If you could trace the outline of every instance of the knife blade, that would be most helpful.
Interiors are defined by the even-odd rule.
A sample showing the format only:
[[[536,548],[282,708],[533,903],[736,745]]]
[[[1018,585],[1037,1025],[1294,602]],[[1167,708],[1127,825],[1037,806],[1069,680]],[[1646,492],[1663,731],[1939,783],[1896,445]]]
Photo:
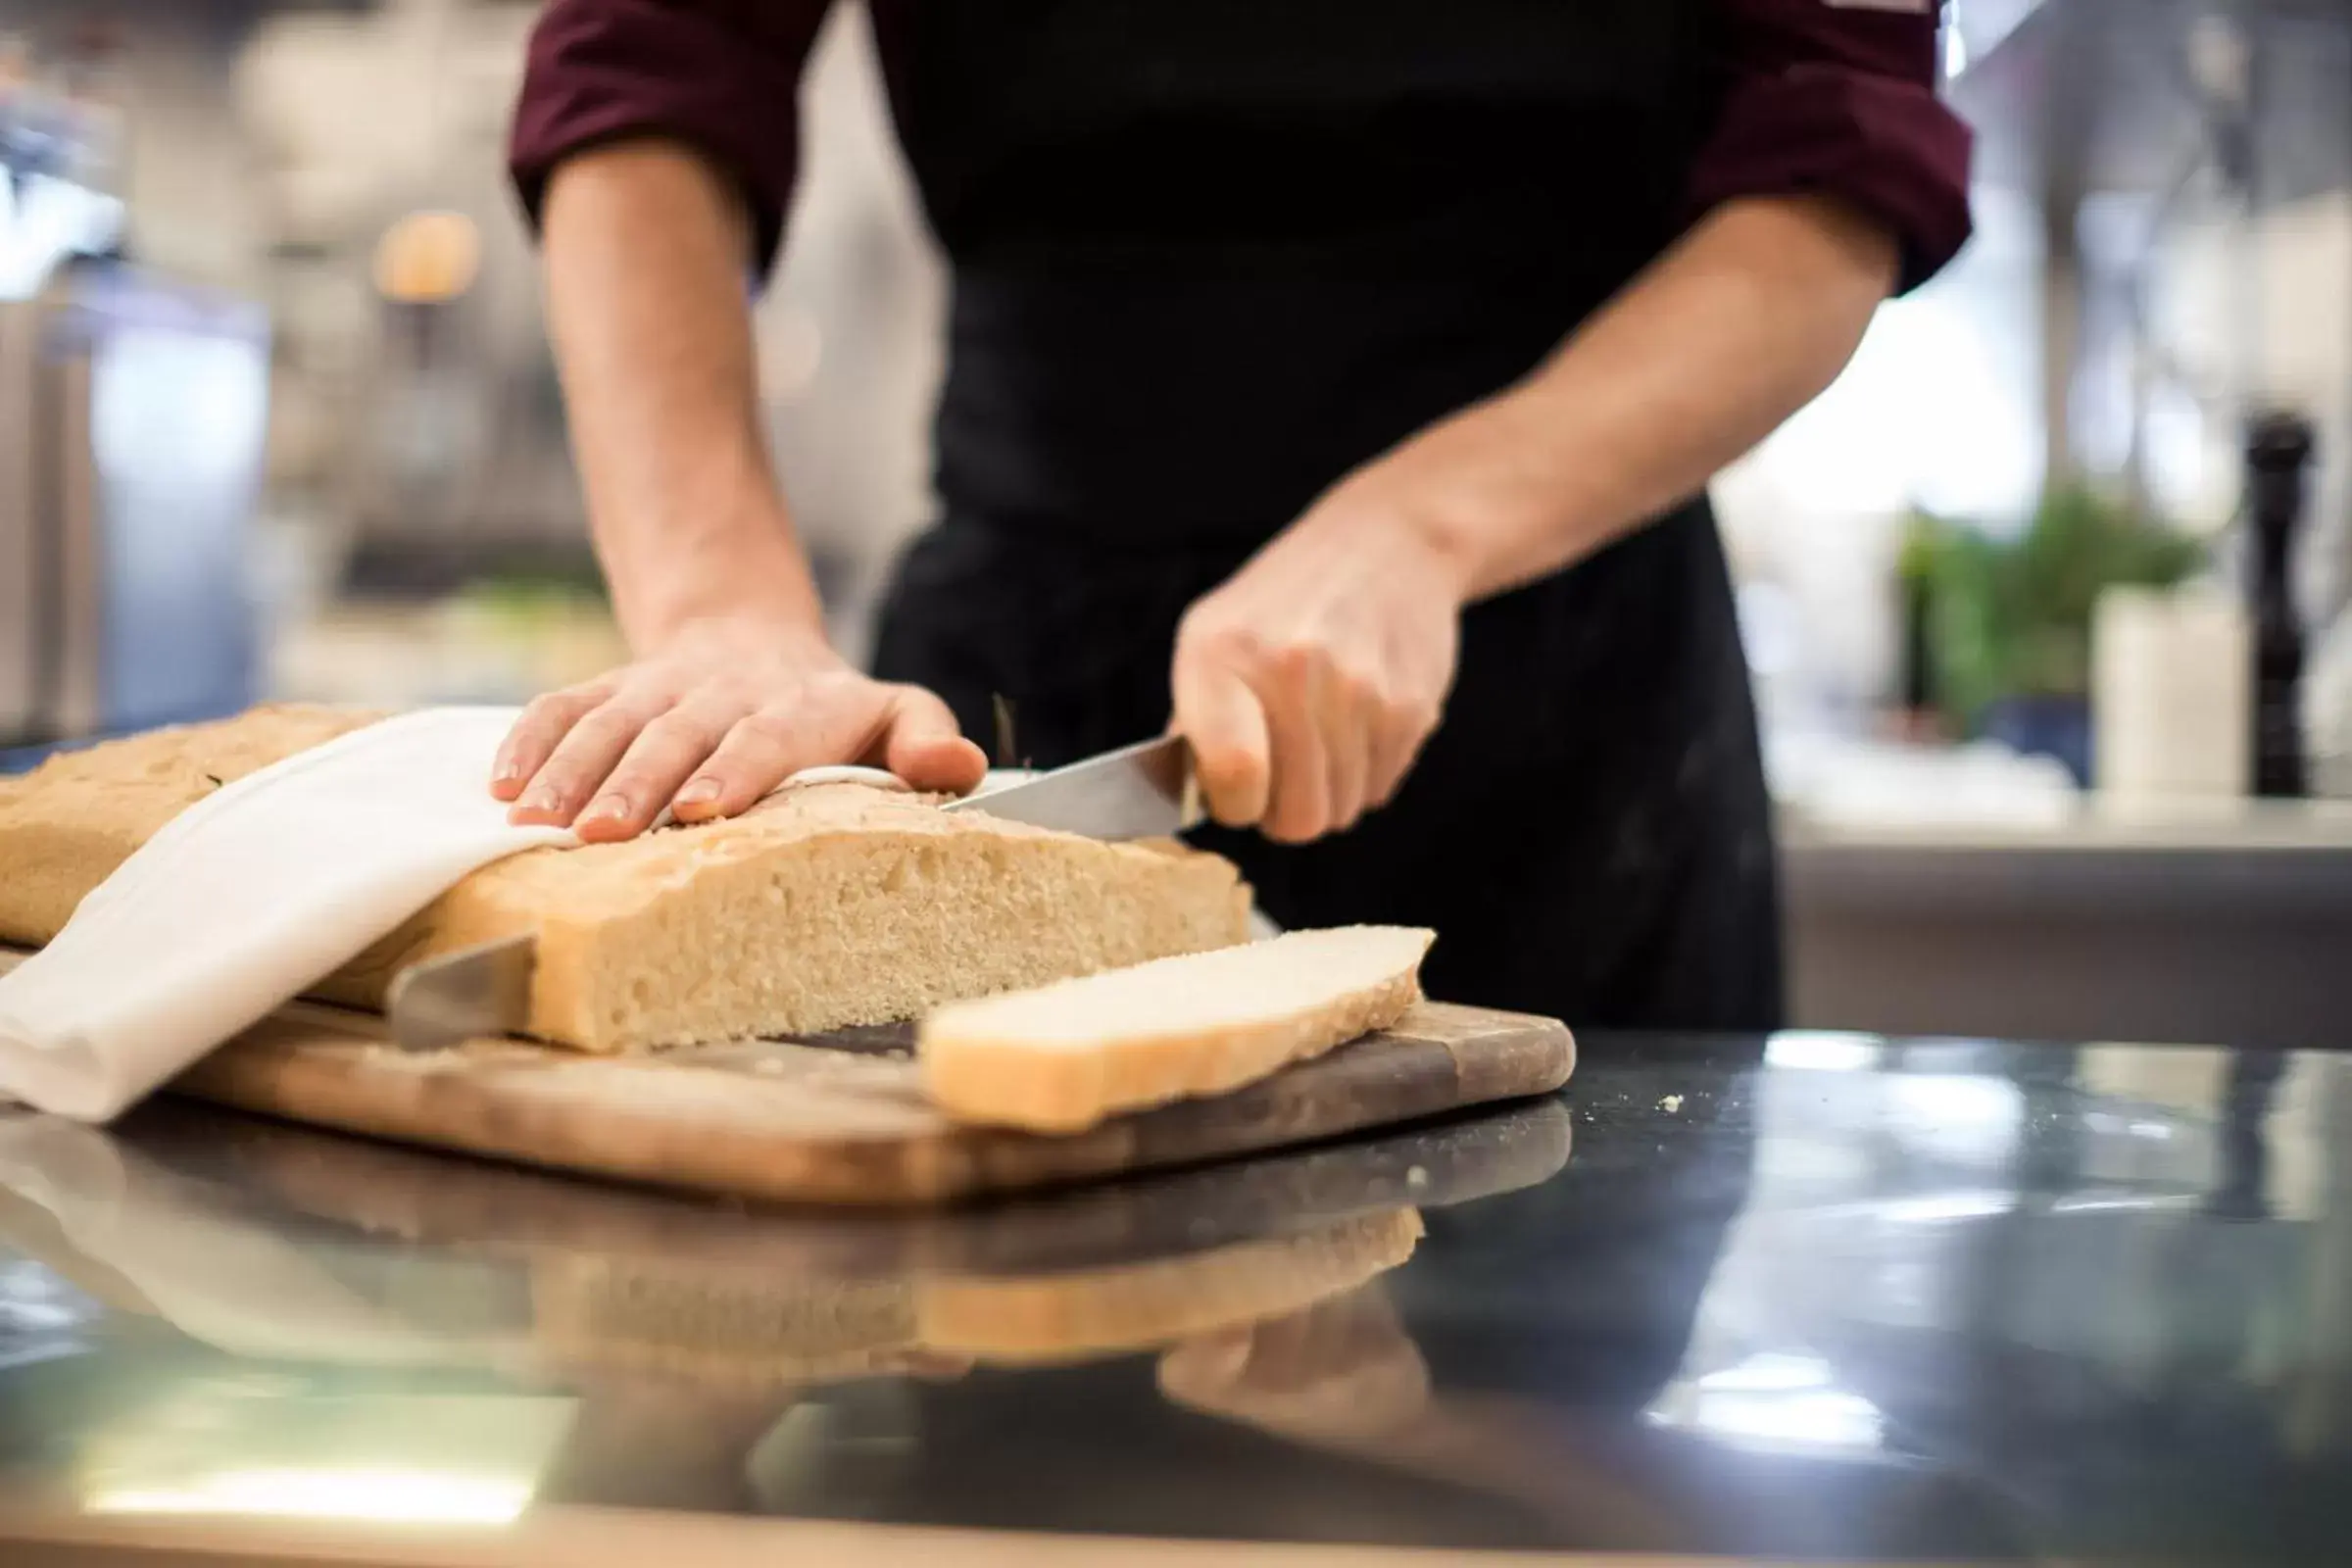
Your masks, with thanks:
[[[535,938],[525,934],[420,960],[402,968],[386,990],[385,1008],[395,1043],[405,1052],[418,1054],[440,1051],[470,1040],[522,1032],[529,1022],[530,993],[536,958]]]
[[[1171,836],[1199,824],[1203,818],[1190,747],[1182,737],[1164,737],[1113,751],[1002,788],[951,802],[943,809],[975,811],[996,817],[1103,840],[1126,840]]]

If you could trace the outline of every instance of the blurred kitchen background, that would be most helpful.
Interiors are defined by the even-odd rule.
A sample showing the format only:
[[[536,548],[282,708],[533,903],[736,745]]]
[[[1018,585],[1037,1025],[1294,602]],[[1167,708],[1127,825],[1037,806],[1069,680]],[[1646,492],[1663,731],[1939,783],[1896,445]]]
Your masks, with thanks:
[[[1944,54],[1949,95],[1979,129],[1978,240],[1946,277],[1887,309],[1843,381],[1718,485],[1787,830],[1796,1009],[1814,1027],[2299,1044],[2340,1007],[2331,963],[2352,949],[2352,0],[1951,0]],[[527,245],[504,182],[502,142],[533,6],[501,0],[0,0],[0,745],[33,746],[233,710],[261,697],[373,702],[517,701],[623,657],[598,595]],[[767,423],[844,646],[856,655],[889,562],[928,513],[926,432],[944,283],[890,133],[859,5],[836,5],[803,100],[808,143],[784,264],[759,311]]]

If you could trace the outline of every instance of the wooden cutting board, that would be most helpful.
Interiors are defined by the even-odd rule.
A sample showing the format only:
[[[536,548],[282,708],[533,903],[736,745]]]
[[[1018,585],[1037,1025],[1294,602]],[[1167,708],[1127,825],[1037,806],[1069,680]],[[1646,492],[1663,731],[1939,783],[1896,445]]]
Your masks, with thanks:
[[[1126,1116],[1071,1138],[955,1126],[922,1098],[908,1025],[787,1042],[752,1042],[627,1057],[587,1056],[514,1040],[482,1041],[432,1055],[409,1055],[390,1045],[380,1017],[295,1003],[176,1080],[174,1092],[306,1123],[579,1173],[771,1201],[907,1206],[1040,1188],[1276,1149],[1558,1089],[1574,1068],[1574,1039],[1557,1020],[1432,1004],[1420,1004],[1394,1030],[1367,1038],[1235,1094]]]

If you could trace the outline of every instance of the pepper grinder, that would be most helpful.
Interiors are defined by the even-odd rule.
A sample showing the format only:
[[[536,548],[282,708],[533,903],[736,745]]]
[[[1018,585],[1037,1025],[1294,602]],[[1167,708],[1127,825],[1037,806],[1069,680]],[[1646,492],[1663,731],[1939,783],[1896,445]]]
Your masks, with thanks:
[[[2254,794],[2267,798],[2301,798],[2308,793],[2301,721],[2300,690],[2305,661],[2305,637],[2294,603],[2292,567],[2294,543],[2306,508],[2309,466],[2316,447],[2313,427],[2306,417],[2276,412],[2258,417],[2250,427],[2246,451],[2249,514],[2255,567],[2251,588],[2255,628],[2255,686],[2252,732]]]

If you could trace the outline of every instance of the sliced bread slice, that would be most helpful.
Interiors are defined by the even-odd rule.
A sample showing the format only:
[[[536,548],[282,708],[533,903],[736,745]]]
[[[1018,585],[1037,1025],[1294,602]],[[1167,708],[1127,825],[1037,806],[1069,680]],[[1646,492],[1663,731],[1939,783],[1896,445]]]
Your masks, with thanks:
[[[1228,1092],[1396,1022],[1419,996],[1418,969],[1436,934],[1417,928],[1364,926],[1290,933],[1268,941],[1158,960],[1022,992],[947,1005],[921,1024],[918,1051],[927,1095],[957,1121],[1055,1133],[1081,1132],[1111,1115],[1188,1098]]]

